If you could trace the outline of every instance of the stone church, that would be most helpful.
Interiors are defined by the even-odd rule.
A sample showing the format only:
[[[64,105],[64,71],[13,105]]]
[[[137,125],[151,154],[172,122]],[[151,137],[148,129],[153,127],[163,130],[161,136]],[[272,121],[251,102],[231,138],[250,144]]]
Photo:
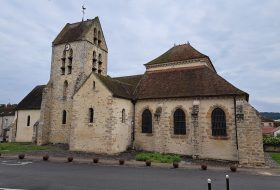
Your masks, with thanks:
[[[200,159],[213,159],[237,161],[241,164],[260,165],[264,163],[264,157],[259,113],[249,104],[249,94],[237,88],[218,75],[213,63],[208,56],[201,53],[189,44],[176,45],[158,57],[145,64],[146,69],[145,74],[112,78],[107,74],[108,66],[108,49],[99,19],[99,17],[72,24],[67,23],[52,43],[52,51],[50,80],[44,89],[41,107],[40,119],[35,138],[38,145],[50,143],[64,143],[69,144],[70,150],[110,154],[116,154],[131,148],[140,150],[187,155]]]

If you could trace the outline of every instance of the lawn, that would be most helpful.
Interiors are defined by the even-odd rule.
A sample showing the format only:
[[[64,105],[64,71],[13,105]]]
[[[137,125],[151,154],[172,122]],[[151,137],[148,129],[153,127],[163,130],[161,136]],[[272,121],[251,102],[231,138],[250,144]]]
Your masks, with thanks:
[[[46,150],[51,149],[47,146],[39,146],[29,143],[0,143],[0,152],[1,154],[6,153],[17,153],[28,152],[35,151]]]
[[[179,162],[181,161],[181,157],[179,155],[171,154],[164,154],[148,152],[143,152],[136,154],[135,159],[138,161],[144,161],[149,160],[153,162],[166,163],[170,163],[175,162],[173,161]]]
[[[280,166],[280,153],[270,153],[271,156],[273,160],[275,160]]]

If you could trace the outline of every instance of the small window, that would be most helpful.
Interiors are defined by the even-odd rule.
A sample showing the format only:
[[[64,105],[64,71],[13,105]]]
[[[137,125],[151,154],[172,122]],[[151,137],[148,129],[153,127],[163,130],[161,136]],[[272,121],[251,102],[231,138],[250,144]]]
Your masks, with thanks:
[[[125,109],[122,109],[122,123],[125,123]]]
[[[67,97],[68,86],[68,82],[66,81],[64,81],[63,88],[63,99],[66,99]]]
[[[215,108],[212,113],[211,117],[212,121],[212,136],[227,136],[226,127],[226,121],[225,112],[220,108]]]
[[[68,68],[68,74],[71,74],[72,72],[72,66],[69,65]]]
[[[143,111],[142,116],[142,133],[152,133],[152,115],[149,109],[147,109]]]
[[[95,85],[95,81],[93,81],[93,88],[94,90],[96,86]]]
[[[67,114],[66,110],[63,110],[62,117],[62,124],[66,124],[67,118]]]
[[[92,123],[93,123],[94,116],[94,112],[93,108],[89,108],[89,122]]]
[[[94,73],[97,69],[97,65],[96,64],[97,60],[96,57],[96,53],[97,52],[93,51],[93,55],[92,64],[92,70]]]
[[[28,115],[27,118],[27,126],[30,126],[30,115]]]
[[[174,121],[174,134],[186,134],[186,127],[185,114],[183,110],[181,109],[177,109],[174,113],[173,117]]]

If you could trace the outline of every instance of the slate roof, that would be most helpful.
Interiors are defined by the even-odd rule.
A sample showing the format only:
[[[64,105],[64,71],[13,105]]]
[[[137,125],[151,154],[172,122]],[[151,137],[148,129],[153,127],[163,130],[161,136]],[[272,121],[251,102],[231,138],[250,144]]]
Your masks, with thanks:
[[[7,107],[3,108],[0,108],[0,117],[7,116],[14,116],[15,114],[15,108],[11,107]]]
[[[220,76],[215,72],[206,66],[200,66],[196,67],[182,68],[177,69],[157,71],[150,72],[146,72],[137,89],[135,93],[136,99],[145,99],[168,98],[193,97],[225,96],[223,95],[245,95],[248,100],[249,95],[245,92],[235,87]]]
[[[40,109],[41,107],[42,97],[43,89],[44,89],[46,85],[39,85],[35,87],[28,95],[24,97],[22,101],[17,105],[16,110],[23,110],[36,109]]]
[[[201,53],[194,48],[188,43],[186,44],[178,45],[173,47],[166,52],[155,59],[151,61],[144,65],[150,65],[155,64],[166,63],[171,62],[188,60],[195,59],[203,58],[207,58],[210,60],[208,56]]]

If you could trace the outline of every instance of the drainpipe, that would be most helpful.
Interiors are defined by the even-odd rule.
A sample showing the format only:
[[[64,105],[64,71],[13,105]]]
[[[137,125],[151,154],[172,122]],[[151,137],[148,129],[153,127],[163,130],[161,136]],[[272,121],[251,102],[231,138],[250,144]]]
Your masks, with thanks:
[[[238,146],[238,141],[237,126],[236,111],[236,96],[233,97],[234,101],[234,112],[235,126],[235,131],[236,135],[235,133],[236,137],[236,141],[237,151],[239,147]]]
[[[131,144],[131,148],[134,149],[135,134],[135,121],[136,113],[135,115],[136,109],[135,107],[136,103],[136,99],[134,99],[132,100],[133,108],[132,123],[132,135]]]
[[[15,135],[15,137],[14,141],[16,141],[17,132],[18,120],[18,110],[15,112],[17,113],[16,120]],[[11,135],[12,135],[12,134],[11,133]]]

